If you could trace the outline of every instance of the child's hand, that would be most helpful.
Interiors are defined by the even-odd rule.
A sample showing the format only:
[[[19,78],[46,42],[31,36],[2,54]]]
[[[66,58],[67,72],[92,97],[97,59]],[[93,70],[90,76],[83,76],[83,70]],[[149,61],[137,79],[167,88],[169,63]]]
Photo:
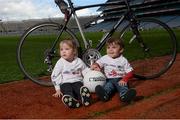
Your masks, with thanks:
[[[61,97],[62,94],[60,90],[57,90],[56,93],[55,93],[51,96],[58,98],[56,97]]]
[[[119,83],[119,85],[124,86],[128,85],[126,84],[128,83],[122,80],[120,80]]]
[[[100,71],[101,71],[101,69],[97,63],[95,63],[91,65],[90,68],[91,70]]]

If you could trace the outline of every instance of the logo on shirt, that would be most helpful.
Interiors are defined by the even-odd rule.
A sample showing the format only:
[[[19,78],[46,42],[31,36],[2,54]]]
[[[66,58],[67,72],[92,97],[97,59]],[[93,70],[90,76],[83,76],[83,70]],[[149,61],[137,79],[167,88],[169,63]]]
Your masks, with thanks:
[[[120,73],[113,69],[109,74],[108,72],[108,76],[115,77],[119,76],[117,77],[122,76],[125,74],[121,73]]]
[[[113,76],[114,77],[118,75],[118,74],[114,69],[109,73],[108,74],[109,76]]]
[[[117,66],[119,70],[120,71],[124,71],[124,68],[121,66]]]
[[[64,71],[63,74],[70,74],[74,75],[81,74],[82,69],[80,68],[76,69],[71,69],[68,71]]]

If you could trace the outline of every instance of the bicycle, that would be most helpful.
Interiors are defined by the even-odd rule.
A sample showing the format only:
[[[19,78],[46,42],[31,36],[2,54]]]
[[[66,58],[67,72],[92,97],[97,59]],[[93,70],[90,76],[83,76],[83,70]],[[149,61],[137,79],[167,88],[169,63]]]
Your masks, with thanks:
[[[176,38],[174,33],[169,26],[157,19],[153,18],[149,18],[145,17],[138,18],[134,13],[130,5],[128,0],[124,0],[123,2],[114,2],[97,4],[81,6],[74,7],[72,0],[67,0],[67,3],[63,0],[55,0],[55,2],[58,6],[65,17],[63,23],[61,24],[53,22],[46,22],[35,25],[31,27],[22,35],[17,48],[17,58],[18,64],[20,68],[24,75],[34,82],[40,85],[47,86],[52,86],[50,75],[52,70],[55,63],[59,57],[58,52],[58,43],[62,40],[67,36],[75,41],[78,46],[79,54],[86,64],[90,65],[93,60],[97,60],[104,52],[104,48],[106,40],[112,37],[120,37],[124,40],[125,46],[125,50],[124,54],[128,59],[131,63],[134,69],[135,73],[135,77],[142,79],[151,79],[156,78],[160,76],[166,72],[172,65],[175,60],[176,56],[177,48],[177,43]],[[115,5],[122,5],[122,4],[126,6],[126,10],[122,16],[116,21],[115,20],[112,28],[106,32],[100,32],[95,34],[100,37],[93,41],[86,38],[87,34],[85,34],[80,24],[76,11],[87,8],[91,8],[95,7]],[[70,30],[67,26],[72,16],[75,18],[79,31],[79,33],[75,33]],[[78,38],[79,35],[82,38]],[[100,41],[96,40],[100,38]]]

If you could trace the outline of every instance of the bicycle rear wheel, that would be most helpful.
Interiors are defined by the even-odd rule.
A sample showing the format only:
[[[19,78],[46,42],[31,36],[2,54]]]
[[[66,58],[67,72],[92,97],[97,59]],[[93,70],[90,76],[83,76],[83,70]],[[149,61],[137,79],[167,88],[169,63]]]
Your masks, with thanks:
[[[35,25],[28,29],[22,36],[18,45],[17,50],[17,60],[20,68],[24,75],[34,82],[40,85],[47,86],[52,86],[50,75],[51,75],[52,69],[54,65],[57,61],[59,58],[59,51],[58,46],[59,48],[59,42],[55,45],[55,47],[53,51],[51,51],[51,49],[55,41],[58,37],[63,26],[56,23],[49,23],[45,22],[47,23],[43,23]],[[79,45],[78,41],[72,32],[66,28],[63,32],[58,41],[69,38],[75,40],[79,47]],[[48,62],[47,57],[51,57]]]
[[[142,18],[137,20],[138,26],[138,30],[140,34],[141,39],[145,45],[146,45],[147,49],[144,49],[137,40],[138,38],[132,31],[131,25],[130,24],[125,27],[122,30],[121,34],[121,38],[124,40],[125,46],[124,56],[126,56],[131,63],[134,69],[135,75],[135,77],[142,79],[152,79],[158,77],[167,71],[172,65],[176,58],[177,46],[176,38],[173,32],[167,25],[160,21],[156,19],[150,18]]]

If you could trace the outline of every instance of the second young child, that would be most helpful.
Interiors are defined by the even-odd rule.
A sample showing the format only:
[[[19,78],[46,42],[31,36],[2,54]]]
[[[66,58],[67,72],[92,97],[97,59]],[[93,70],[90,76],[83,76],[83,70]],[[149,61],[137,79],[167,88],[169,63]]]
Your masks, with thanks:
[[[103,70],[107,78],[106,83],[104,86],[99,86],[101,85],[96,86],[95,90],[98,97],[103,101],[108,101],[114,92],[118,91],[121,101],[125,102],[129,102],[136,96],[136,92],[135,89],[129,89],[128,86],[128,82],[133,76],[133,69],[127,60],[122,54],[124,49],[124,45],[123,45],[122,41],[116,38],[112,38],[108,40],[106,44],[107,48],[106,49],[107,54],[102,57],[98,60],[92,66],[91,64],[91,69],[99,71],[99,70]]]

